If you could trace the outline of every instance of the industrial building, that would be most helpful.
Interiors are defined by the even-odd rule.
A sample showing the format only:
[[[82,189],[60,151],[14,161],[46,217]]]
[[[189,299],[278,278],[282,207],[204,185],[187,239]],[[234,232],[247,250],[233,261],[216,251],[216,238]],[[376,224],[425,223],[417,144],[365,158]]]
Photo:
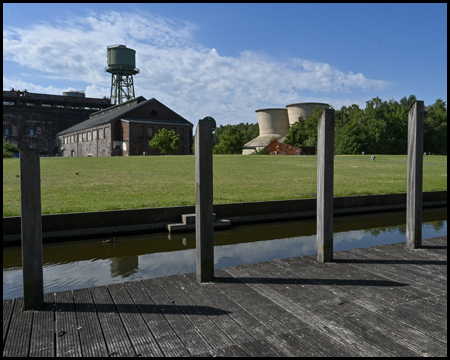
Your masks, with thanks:
[[[118,156],[141,155],[145,153],[149,155],[160,155],[160,150],[152,148],[147,144],[160,129],[165,128],[180,135],[181,147],[177,155],[191,154],[193,124],[154,98],[148,100],[141,96],[135,98],[134,83],[133,77],[140,72],[135,63],[136,51],[123,45],[107,46],[107,66],[104,70],[111,74],[111,99],[86,98],[83,92],[65,92],[62,96],[56,95],[30,93],[26,91],[3,91],[3,139],[16,145],[20,148],[37,148],[42,156]]]
[[[92,113],[111,106],[110,98],[87,98],[83,92],[69,91],[59,95],[41,94],[11,89],[10,91],[3,91],[3,140],[13,143],[19,148],[33,148],[38,149],[41,156],[58,156],[59,148],[57,141],[57,133],[83,121]]]
[[[160,150],[152,148],[147,144],[160,129],[165,128],[180,135],[181,147],[175,155],[187,155],[191,153],[193,124],[154,98],[148,100],[141,96],[135,98],[134,83],[133,77],[140,72],[135,63],[136,51],[123,45],[113,45],[107,47],[107,66],[104,70],[111,74],[111,100],[114,105],[106,109],[91,114],[87,120],[58,133],[60,148],[60,155],[65,157],[80,156],[127,156],[148,154],[149,155],[157,155],[161,154]]]
[[[272,108],[256,110],[259,125],[260,135],[244,145],[242,153],[244,155],[250,154],[265,148],[276,139],[279,143],[283,142],[291,125],[298,121],[300,116],[305,120],[307,116],[312,115],[316,107],[323,109],[330,107],[325,103],[309,102],[286,105],[286,108]],[[307,152],[303,151],[302,153],[311,153],[310,148],[308,148]]]
[[[193,124],[154,98],[146,100],[143,96],[138,97],[118,104],[91,114],[87,120],[58,133],[60,148],[60,155],[65,157],[78,156],[120,156],[141,155],[145,152],[149,155],[157,155],[161,154],[160,150],[152,148],[147,144],[160,129],[165,128],[180,135],[181,147],[176,155],[187,155],[191,153]]]

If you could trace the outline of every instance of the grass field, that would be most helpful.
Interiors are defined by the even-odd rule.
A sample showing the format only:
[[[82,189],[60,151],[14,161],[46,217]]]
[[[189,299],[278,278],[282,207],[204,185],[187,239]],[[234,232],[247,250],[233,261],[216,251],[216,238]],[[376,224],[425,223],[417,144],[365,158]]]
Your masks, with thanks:
[[[141,208],[189,205],[195,204],[195,160],[193,156],[127,157],[41,158],[41,193],[43,214]],[[214,203],[226,203],[308,198],[316,197],[316,186],[317,158],[312,156],[261,156],[215,155],[213,160],[214,182]],[[376,161],[370,161],[370,155],[335,156],[334,187],[334,196],[381,194],[406,192],[407,155],[376,155]],[[20,216],[20,190],[19,159],[3,159],[3,216]],[[447,156],[425,156],[423,191],[447,190]]]

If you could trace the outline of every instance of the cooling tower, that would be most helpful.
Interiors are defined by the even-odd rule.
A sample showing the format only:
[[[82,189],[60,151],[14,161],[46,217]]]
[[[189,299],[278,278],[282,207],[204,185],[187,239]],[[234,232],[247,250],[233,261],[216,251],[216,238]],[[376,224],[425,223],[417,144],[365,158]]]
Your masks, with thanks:
[[[312,115],[314,111],[314,108],[319,107],[323,109],[327,108],[330,105],[325,103],[311,102],[307,102],[303,103],[298,103],[286,105],[288,116],[290,126],[298,120],[301,115],[305,121],[308,115]]]
[[[279,135],[283,137],[286,135],[289,127],[289,121],[287,109],[283,108],[273,108],[271,109],[264,109],[256,110],[259,124],[260,135],[275,134]]]

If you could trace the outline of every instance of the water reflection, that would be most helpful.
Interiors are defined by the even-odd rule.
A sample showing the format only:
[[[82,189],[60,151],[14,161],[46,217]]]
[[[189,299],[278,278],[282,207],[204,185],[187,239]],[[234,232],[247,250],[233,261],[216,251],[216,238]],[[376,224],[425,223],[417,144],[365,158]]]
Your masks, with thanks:
[[[115,243],[103,243],[102,239],[98,239],[49,244],[45,244],[43,253],[44,267],[44,289],[46,293],[157,277],[184,273],[195,272],[195,233],[172,235],[164,234],[119,237]],[[316,254],[316,223],[314,218],[305,220],[234,227],[230,230],[215,232],[215,269],[276,259]],[[405,220],[406,212],[391,212],[378,214],[334,217],[334,250],[337,251],[405,241],[406,231]],[[22,276],[20,247],[3,248],[3,299],[22,296]],[[423,214],[423,238],[447,235],[447,207],[439,209],[424,209]]]

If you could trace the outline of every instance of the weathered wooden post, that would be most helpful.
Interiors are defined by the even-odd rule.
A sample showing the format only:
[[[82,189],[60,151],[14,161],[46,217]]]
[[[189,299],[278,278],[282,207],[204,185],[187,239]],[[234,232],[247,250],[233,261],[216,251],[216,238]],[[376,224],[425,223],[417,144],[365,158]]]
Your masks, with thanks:
[[[214,280],[214,238],[213,215],[213,158],[212,154],[213,142],[213,132],[216,126],[215,120],[211,117],[206,117],[202,120],[199,120],[196,131],[195,138],[195,162],[196,220],[196,250],[197,256],[196,266],[197,282],[210,282]]]
[[[323,263],[333,261],[333,183],[334,161],[334,109],[325,109],[318,123],[317,161],[317,261]]]
[[[424,121],[424,101],[416,101],[410,110],[408,116],[408,159],[407,182],[407,220],[406,243],[406,248],[411,250],[422,247],[422,201],[423,179],[423,143]]]
[[[20,149],[20,156],[21,212],[21,229],[22,251],[23,284],[24,306],[23,310],[28,310],[40,308],[44,305],[43,274],[42,230],[41,205],[40,166],[39,152],[35,149]]]

